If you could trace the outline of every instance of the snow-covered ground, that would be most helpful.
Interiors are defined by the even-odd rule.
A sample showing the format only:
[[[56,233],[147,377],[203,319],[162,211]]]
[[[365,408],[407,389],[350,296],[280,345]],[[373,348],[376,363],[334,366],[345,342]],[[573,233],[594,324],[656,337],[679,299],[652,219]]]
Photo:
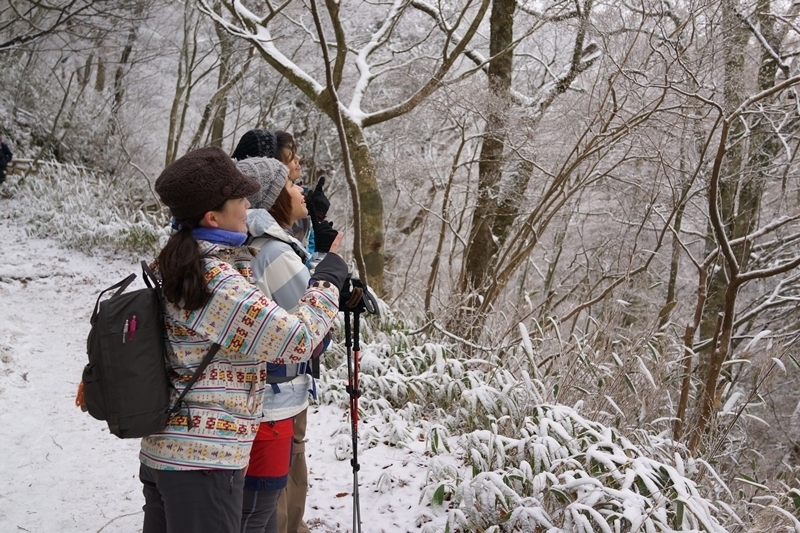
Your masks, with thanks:
[[[121,440],[109,434],[104,422],[97,421],[74,406],[74,396],[86,358],[85,343],[91,310],[98,292],[138,269],[133,258],[92,257],[64,249],[52,240],[28,238],[14,220],[0,218],[0,385],[0,532],[140,532],[143,500],[138,479],[138,440]],[[379,445],[369,449],[359,448],[361,513],[364,533],[416,531],[420,490],[425,481],[427,460],[422,442],[405,449]],[[313,531],[343,532],[352,530],[353,476],[350,463],[348,418],[340,408],[324,405],[311,408],[307,448],[310,488],[306,518]],[[0,201],[0,217],[10,200]]]

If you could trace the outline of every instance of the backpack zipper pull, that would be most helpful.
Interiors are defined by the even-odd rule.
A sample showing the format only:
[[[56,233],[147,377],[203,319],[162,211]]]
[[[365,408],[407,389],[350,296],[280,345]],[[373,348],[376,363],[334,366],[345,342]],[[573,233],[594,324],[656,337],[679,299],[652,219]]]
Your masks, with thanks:
[[[134,334],[136,330],[137,326],[137,320],[136,315],[133,315],[131,319],[130,318],[129,331],[129,339],[132,343],[134,340]]]

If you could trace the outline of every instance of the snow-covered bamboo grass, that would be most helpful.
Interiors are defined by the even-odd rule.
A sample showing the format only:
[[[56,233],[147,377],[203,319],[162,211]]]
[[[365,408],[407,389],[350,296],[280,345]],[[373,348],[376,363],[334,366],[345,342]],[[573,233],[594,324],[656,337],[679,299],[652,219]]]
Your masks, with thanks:
[[[128,180],[122,183],[107,176],[82,167],[52,162],[40,162],[37,172],[24,179],[12,175],[7,184],[9,194],[16,198],[9,216],[19,219],[27,228],[28,235],[53,238],[67,247],[78,249],[86,253],[117,252],[139,254],[143,257],[154,255],[159,237],[166,233],[159,221],[166,221],[166,214],[160,211],[145,180]]]
[[[455,344],[409,336],[405,333],[414,329],[389,315],[382,323],[362,325],[361,373],[360,378],[361,441],[366,447],[380,442],[402,447],[424,433],[431,458],[421,500],[431,505],[417,517],[417,525],[425,532],[550,531],[554,532],[689,531],[723,532],[742,521],[726,501],[733,503],[733,495],[709,464],[686,459],[684,447],[661,434],[639,430],[627,437],[621,430],[588,419],[582,400],[573,407],[552,402],[558,391],[551,377],[533,378],[520,368],[520,357],[536,356],[529,340],[516,354],[478,358],[463,354]],[[321,390],[321,400],[347,407],[347,369],[341,345],[326,354]],[[615,365],[631,372],[630,382],[650,383],[653,379],[645,359],[637,354]],[[581,365],[596,366],[585,355],[574,364],[572,372],[582,374]],[[595,368],[596,375],[612,376],[614,368]],[[341,450],[342,459],[349,456],[347,450]],[[557,378],[564,382],[569,376],[564,374]]]

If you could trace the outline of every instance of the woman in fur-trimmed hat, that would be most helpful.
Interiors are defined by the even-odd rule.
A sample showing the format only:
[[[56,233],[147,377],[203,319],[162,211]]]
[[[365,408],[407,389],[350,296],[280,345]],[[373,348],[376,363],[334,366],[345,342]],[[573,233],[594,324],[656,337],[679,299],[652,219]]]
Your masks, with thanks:
[[[155,190],[180,226],[157,257],[157,272],[162,280],[168,360],[172,368],[173,402],[177,398],[191,375],[214,344],[221,347],[163,431],[141,439],[140,473],[145,499],[143,533],[169,532],[193,532],[238,533],[240,529],[244,473],[258,426],[266,380],[265,362],[299,363],[308,359],[327,333],[337,313],[338,293],[348,271],[343,260],[331,253],[320,264],[297,309],[292,314],[282,309],[253,285],[250,248],[243,246],[247,236],[247,197],[260,191],[260,183],[242,174],[220,148],[208,147],[186,154],[166,168],[156,181]]]

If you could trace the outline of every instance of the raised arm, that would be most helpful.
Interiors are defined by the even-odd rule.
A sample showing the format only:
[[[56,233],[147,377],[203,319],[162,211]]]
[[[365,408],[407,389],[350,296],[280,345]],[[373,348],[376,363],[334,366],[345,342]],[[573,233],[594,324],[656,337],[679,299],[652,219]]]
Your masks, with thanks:
[[[213,342],[219,343],[225,350],[238,352],[246,356],[274,363],[295,363],[307,360],[329,330],[338,311],[339,289],[347,273],[346,265],[342,259],[334,256],[327,264],[322,273],[318,270],[315,280],[303,295],[296,310],[292,313],[287,312],[267,297],[232,266],[222,261],[207,261],[205,275],[213,294],[208,304],[201,309],[190,312],[181,311],[183,322],[186,327]],[[176,330],[173,335],[181,335]]]

